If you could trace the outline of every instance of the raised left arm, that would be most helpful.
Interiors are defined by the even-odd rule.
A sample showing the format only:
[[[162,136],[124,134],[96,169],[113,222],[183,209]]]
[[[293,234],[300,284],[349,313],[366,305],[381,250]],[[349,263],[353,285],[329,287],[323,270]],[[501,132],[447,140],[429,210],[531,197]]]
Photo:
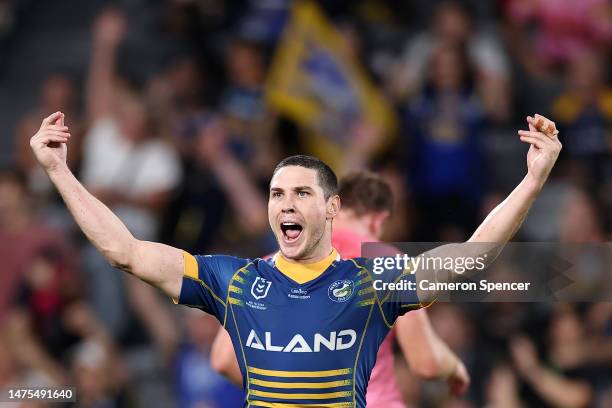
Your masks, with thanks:
[[[473,242],[506,243],[512,238],[522,224],[528,212],[548,177],[552,168],[558,157],[562,146],[558,138],[558,133],[554,123],[542,116],[536,114],[535,117],[528,116],[529,131],[519,130],[520,140],[531,145],[527,155],[527,163],[528,171],[525,177],[509,196],[490,213],[467,242]]]
[[[424,254],[427,257],[453,258],[460,257],[469,257],[474,258],[481,257],[486,254],[487,266],[493,262],[504,246],[516,233],[524,221],[528,212],[547,179],[558,157],[562,146],[558,138],[558,134],[554,122],[536,113],[535,117],[527,116],[529,130],[519,130],[518,133],[522,142],[531,144],[527,156],[527,173],[525,177],[503,202],[498,205],[485,219],[466,243],[449,244],[438,247]],[[418,284],[417,289],[419,299],[423,302],[431,302],[437,298],[437,292],[430,290],[422,290]],[[432,280],[431,270],[420,269],[415,272],[417,280]],[[439,281],[443,279],[436,271],[435,279]],[[471,270],[466,270],[462,275],[469,276]],[[482,243],[482,245],[474,245],[470,243]]]

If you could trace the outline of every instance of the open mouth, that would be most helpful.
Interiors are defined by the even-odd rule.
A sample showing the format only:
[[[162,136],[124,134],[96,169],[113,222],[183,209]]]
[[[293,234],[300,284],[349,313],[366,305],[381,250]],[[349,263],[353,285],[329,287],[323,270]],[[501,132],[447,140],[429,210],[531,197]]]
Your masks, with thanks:
[[[288,243],[294,242],[298,240],[302,232],[303,228],[300,224],[292,222],[282,222],[280,226],[284,239]]]

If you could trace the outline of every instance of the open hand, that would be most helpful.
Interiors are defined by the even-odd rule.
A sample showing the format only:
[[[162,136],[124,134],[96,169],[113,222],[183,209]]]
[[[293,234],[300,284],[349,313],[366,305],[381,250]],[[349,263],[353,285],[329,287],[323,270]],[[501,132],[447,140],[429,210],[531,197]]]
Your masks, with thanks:
[[[51,171],[61,165],[66,165],[67,151],[67,143],[70,137],[69,128],[64,125],[64,114],[58,111],[52,114],[43,120],[40,129],[30,140],[30,145],[37,160],[47,172]]]
[[[527,121],[529,126],[529,130],[518,130],[521,141],[531,144],[527,156],[528,173],[541,187],[547,179],[553,166],[556,161],[561,150],[562,146],[558,138],[558,132],[554,123],[543,116],[536,114],[534,117],[528,116]]]

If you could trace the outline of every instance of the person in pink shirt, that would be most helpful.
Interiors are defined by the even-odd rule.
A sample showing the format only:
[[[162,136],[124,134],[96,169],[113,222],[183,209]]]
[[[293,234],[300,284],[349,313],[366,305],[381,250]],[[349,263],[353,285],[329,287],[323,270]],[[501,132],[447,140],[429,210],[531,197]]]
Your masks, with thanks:
[[[527,56],[536,57],[546,65],[563,64],[569,62],[577,56],[592,48],[605,48],[612,40],[612,5],[608,0],[505,0],[501,3],[506,15],[513,28],[521,37],[514,45],[523,48],[522,52],[526,52]],[[535,29],[528,30],[529,25],[535,23]],[[523,33],[534,33],[528,38],[523,36]]]
[[[424,379],[445,379],[448,383],[450,391],[457,396],[464,394],[470,384],[470,377],[463,363],[435,333],[425,310],[421,309],[398,318],[393,329],[379,348],[376,363],[371,375],[366,396],[368,408],[404,408],[405,404],[399,385],[396,380],[394,368],[393,341],[397,341],[409,366],[413,373]],[[378,242],[382,235],[385,222],[392,210],[393,197],[390,186],[379,176],[371,172],[361,171],[346,175],[340,182],[339,192],[342,202],[342,209],[334,224],[332,235],[332,245],[344,259],[361,257],[361,245],[365,242]],[[236,384],[242,384],[242,378],[229,336],[224,329],[220,328],[211,351],[211,361],[213,368]]]

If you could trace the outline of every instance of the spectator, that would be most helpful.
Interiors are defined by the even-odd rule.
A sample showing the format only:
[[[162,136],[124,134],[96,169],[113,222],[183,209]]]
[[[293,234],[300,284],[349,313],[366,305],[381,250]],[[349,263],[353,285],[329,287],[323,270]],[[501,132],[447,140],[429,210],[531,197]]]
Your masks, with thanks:
[[[76,290],[77,284],[75,279],[74,251],[61,231],[47,225],[36,216],[31,210],[32,204],[27,190],[25,177],[16,171],[8,170],[0,170],[0,243],[0,256],[3,260],[0,268],[2,279],[0,287],[0,322],[3,319],[9,305],[18,299],[18,290],[24,282],[26,271],[36,257],[44,251],[51,251],[58,257],[62,267],[62,274],[58,283],[68,292]]]
[[[16,310],[9,312],[8,316],[4,321],[4,326],[6,338],[6,345],[9,353],[13,358],[14,365],[17,369],[17,376],[20,386],[43,387],[59,386],[63,384],[67,383],[69,377],[65,368],[62,364],[47,353],[40,341],[35,335],[30,317],[26,310]]]
[[[559,181],[544,189],[540,198],[535,204],[525,224],[520,233],[525,240],[532,241],[591,242],[600,242],[604,236],[603,223],[597,207],[593,199],[584,192],[567,182]],[[556,220],[551,224],[550,219]]]
[[[160,134],[161,128],[147,109],[147,102],[136,92],[116,83],[115,63],[118,45],[123,35],[125,22],[120,12],[109,10],[102,14],[96,24],[87,93],[87,112],[92,125],[86,136],[84,154],[83,177],[85,184],[108,205],[115,207],[115,211],[135,235],[142,239],[153,239],[157,232],[156,214],[163,209],[168,200],[170,193],[180,181],[181,174],[178,159],[172,147],[163,141]]]
[[[605,0],[587,0],[583,1],[563,0],[507,0],[505,6],[507,15],[513,27],[513,31],[516,35],[512,37],[511,45],[519,62],[527,66],[527,71],[537,76],[541,69],[545,69],[568,62],[592,47],[598,48],[603,47],[612,40],[612,17],[609,12],[609,3]],[[529,32],[527,25],[532,22],[536,25],[531,39],[524,35]]]
[[[198,251],[210,251],[214,247],[218,251],[227,249],[238,242],[242,251],[247,250],[255,255],[275,250],[275,246],[271,247],[267,240],[261,241],[261,236],[266,236],[268,223],[265,213],[265,197],[257,187],[255,177],[237,157],[231,148],[226,122],[221,115],[208,115],[191,147],[192,156],[188,162],[189,170],[186,175],[187,179],[175,205],[171,220],[172,238],[182,248],[194,248]],[[188,228],[184,220],[190,219]]]
[[[564,135],[570,174],[575,181],[596,196],[605,207],[609,215],[612,210],[612,200],[609,196],[612,189],[612,114],[612,88],[606,84],[604,75],[606,64],[599,55],[590,51],[586,51],[572,58],[567,68],[564,91],[554,102],[552,110]],[[608,218],[604,223],[609,227],[612,220]]]
[[[0,170],[0,386],[75,386],[80,406],[238,406],[241,393],[210,373],[210,335],[218,325],[200,312],[168,313],[167,302],[146,286],[111,271],[91,247],[75,248],[58,226],[57,196],[48,194],[48,181],[33,164],[28,142],[43,116],[60,109],[70,117],[69,166],[144,239],[156,237],[163,223],[163,240],[194,253],[233,252],[255,256],[275,250],[275,240],[267,240],[266,197],[271,166],[286,154],[310,152],[328,156],[340,172],[372,166],[392,181],[397,209],[389,222],[387,241],[461,239],[482,207],[493,207],[523,173],[525,147],[516,141],[517,120],[529,113],[551,111],[565,145],[563,163],[534,205],[517,239],[529,241],[559,241],[575,270],[585,271],[571,288],[581,298],[609,300],[612,280],[598,261],[612,235],[611,97],[609,67],[612,26],[609,0],[507,0],[487,2],[473,0],[318,2],[333,21],[327,28],[343,35],[340,48],[318,38],[316,28],[297,60],[300,67],[289,79],[296,98],[308,94],[325,114],[298,124],[276,117],[266,105],[267,53],[289,33],[282,31],[294,3],[287,1],[220,1],[123,2],[130,27],[118,11],[99,10],[100,2],[48,2],[0,0],[0,115],[6,128],[3,161],[14,163],[16,170]],[[408,406],[467,408],[486,406],[506,408],[567,405],[612,406],[612,305],[605,302],[571,306],[546,303],[435,304],[430,308],[432,324],[466,362],[473,380],[465,400],[450,399],[442,384],[417,381],[404,364],[396,367]],[[404,118],[403,137],[390,141],[394,130],[378,128],[383,109],[373,114],[343,80],[356,80],[354,60],[368,60]],[[517,279],[519,272],[512,264],[500,265],[502,280]],[[92,26],[90,17],[96,17],[91,50],[82,34]],[[379,108],[383,99],[364,97]],[[81,257],[82,271],[72,263]],[[83,95],[79,82],[86,78]]]
[[[228,85],[223,95],[220,103],[222,111],[226,118],[226,124],[231,144],[235,153],[239,159],[245,163],[257,180],[263,182],[266,186],[268,176],[279,159],[278,144],[273,141],[273,132],[275,125],[275,119],[269,111],[265,103],[263,90],[264,78],[266,72],[263,50],[258,44],[236,38],[230,45],[225,57],[226,67],[228,74]]]
[[[41,248],[40,252],[33,255],[25,269],[19,297],[15,303],[14,308],[18,308],[27,313],[32,323],[32,328],[37,338],[39,338],[47,353],[54,356],[62,356],[71,345],[74,339],[67,331],[62,323],[62,313],[67,305],[80,295],[75,291],[78,286],[73,276],[67,276],[67,270],[65,262],[54,248]]]
[[[431,56],[431,76],[428,85],[418,97],[408,106],[405,118],[406,135],[411,138],[403,142],[409,144],[410,154],[404,160],[405,170],[410,176],[415,201],[418,208],[420,225],[417,234],[420,240],[461,240],[474,223],[486,181],[483,170],[484,160],[481,150],[481,138],[483,115],[478,99],[471,86],[469,63],[463,49],[443,44]],[[448,214],[451,206],[456,212]],[[455,221],[450,223],[449,216]]]
[[[175,380],[178,393],[178,407],[187,408],[205,407],[210,408],[221,408],[241,405],[243,400],[243,392],[227,380],[215,372],[211,365],[209,356],[211,348],[219,326],[215,319],[198,311],[190,310],[183,310],[186,334],[185,339],[179,349],[176,361],[176,375]]]
[[[526,337],[515,337],[511,343],[511,353],[515,367],[521,379],[528,384],[533,394],[528,394],[529,402],[538,406],[563,407],[585,407],[593,402],[593,382],[588,373],[584,353],[588,348],[584,347],[586,340],[581,322],[572,311],[559,307],[554,315],[549,328],[550,341],[546,349],[548,361],[555,370],[541,362],[533,342]]]
[[[485,107],[494,114],[501,114],[507,107],[499,104],[505,100],[496,98],[496,91],[504,89],[509,81],[509,65],[503,46],[494,32],[475,28],[470,15],[459,1],[444,1],[438,5],[431,25],[429,29],[417,35],[408,42],[399,62],[393,71],[388,84],[391,94],[400,100],[419,92],[427,80],[428,63],[439,46],[465,47],[469,63],[473,67],[478,80],[477,89],[486,103]]]
[[[169,67],[148,81],[146,87],[146,96],[154,110],[154,115],[162,115],[167,122],[167,126],[172,132],[173,140],[184,159],[188,160],[193,152],[193,142],[197,134],[198,129],[202,122],[206,121],[208,114],[204,95],[206,91],[205,86],[206,79],[202,72],[203,68],[194,55],[183,55],[170,62]]]
[[[74,334],[79,336],[80,340],[71,350],[70,367],[78,398],[78,407],[115,407],[124,406],[134,397],[128,391],[129,374],[125,365],[119,358],[116,346],[102,325],[96,318],[92,311],[84,302],[75,302],[66,309],[64,316],[64,323]]]
[[[181,180],[180,161],[172,146],[163,140],[163,123],[153,113],[144,97],[117,79],[116,69],[117,49],[125,33],[125,20],[120,11],[110,9],[102,12],[95,24],[90,65],[87,81],[86,110],[91,126],[85,138],[82,178],[86,186],[112,208],[138,239],[156,239],[160,223],[160,216]],[[153,288],[135,279],[125,278],[110,266],[92,246],[87,245],[82,254],[88,293],[92,308],[110,333],[123,346],[131,346],[127,355],[128,365],[134,374],[134,393],[147,405],[156,400],[161,404],[171,398],[171,390],[163,380],[165,366],[170,360],[175,350],[178,335],[175,323],[170,313],[168,302],[163,300]]]

